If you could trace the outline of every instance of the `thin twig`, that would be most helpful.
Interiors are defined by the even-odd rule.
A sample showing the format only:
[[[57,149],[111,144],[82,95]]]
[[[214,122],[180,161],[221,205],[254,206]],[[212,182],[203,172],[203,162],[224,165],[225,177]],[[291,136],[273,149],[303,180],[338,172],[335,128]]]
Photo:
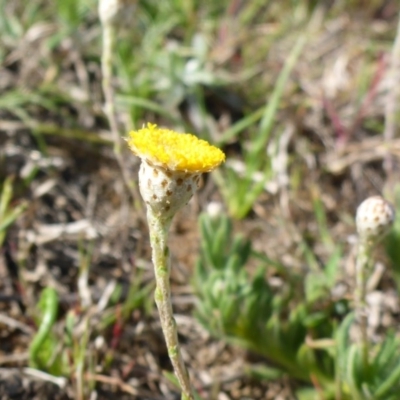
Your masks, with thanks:
[[[50,382],[60,387],[61,388],[65,388],[68,382],[68,380],[64,377],[57,377],[44,372],[37,369],[31,368],[24,368],[23,370],[24,374],[29,375],[35,378]]]
[[[20,362],[25,362],[29,360],[29,352],[26,352],[22,353],[8,355],[4,355],[0,356],[0,365],[7,364],[14,364]]]
[[[139,194],[137,188],[133,183],[129,176],[129,172],[123,161],[121,150],[122,150],[122,139],[118,127],[117,116],[115,108],[115,95],[112,81],[113,75],[112,71],[113,67],[113,55],[115,48],[116,28],[114,20],[102,18],[103,41],[101,62],[102,78],[102,86],[105,99],[105,105],[104,107],[105,113],[109,122],[114,144],[114,153],[122,175],[125,184],[130,193],[133,200],[138,208],[141,208],[141,203],[136,199],[139,199]]]
[[[108,119],[113,137],[114,143],[114,152],[117,157],[119,157],[121,153],[121,147],[122,141],[119,133],[114,102],[114,91],[112,83],[112,67],[113,65],[112,60],[116,34],[114,25],[111,23],[107,23],[103,25],[103,41],[101,65],[102,73],[102,86],[105,99],[105,113]]]
[[[369,364],[369,347],[367,330],[368,328],[368,315],[366,298],[367,284],[367,275],[370,269],[371,247],[370,242],[361,239],[358,245],[358,250],[356,266],[356,291],[355,295],[356,305],[356,314],[360,328],[361,338],[362,360],[363,366],[366,370]]]
[[[136,396],[140,393],[137,389],[132,386],[128,384],[123,382],[120,378],[116,377],[112,377],[99,374],[86,373],[85,375],[85,379],[88,380],[94,380],[94,381],[103,383],[119,387],[123,392],[128,393],[134,396]]]

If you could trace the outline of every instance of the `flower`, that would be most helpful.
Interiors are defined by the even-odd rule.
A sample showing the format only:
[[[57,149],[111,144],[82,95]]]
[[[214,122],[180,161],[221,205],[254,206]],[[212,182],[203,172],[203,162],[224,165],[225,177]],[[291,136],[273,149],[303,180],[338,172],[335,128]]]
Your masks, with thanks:
[[[150,124],[137,131],[131,131],[127,140],[129,146],[134,153],[154,165],[159,166],[172,171],[179,171],[191,173],[197,173],[210,172],[221,164],[225,159],[225,154],[219,149],[202,140],[191,134],[184,134],[163,128],[158,128],[156,124]]]
[[[220,165],[225,159],[225,154],[217,148],[191,134],[178,133],[168,129],[160,128],[153,124],[148,125],[137,131],[131,131],[127,139],[128,144],[133,153],[140,157],[142,161],[139,173],[139,184],[140,192],[147,206],[153,215],[169,222],[180,207],[187,203],[199,187],[201,173],[211,171]]]

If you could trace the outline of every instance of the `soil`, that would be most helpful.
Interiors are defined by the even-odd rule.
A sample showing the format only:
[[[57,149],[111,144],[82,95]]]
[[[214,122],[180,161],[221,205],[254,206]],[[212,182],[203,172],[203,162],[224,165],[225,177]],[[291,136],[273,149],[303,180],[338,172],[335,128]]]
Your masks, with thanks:
[[[61,103],[59,111],[53,113],[38,105],[30,105],[27,110],[41,126],[37,130],[8,110],[0,110],[0,181],[12,176],[14,190],[11,206],[25,204],[26,210],[7,230],[0,258],[0,399],[79,399],[78,377],[73,374],[60,381],[29,368],[29,346],[37,327],[35,321],[36,306],[42,289],[49,286],[56,288],[61,300],[55,332],[60,341],[64,334],[66,317],[72,313],[75,319],[74,332],[76,340],[88,331],[87,356],[92,363],[82,376],[87,399],[105,399],[172,400],[180,398],[178,391],[165,375],[171,368],[152,297],[154,282],[145,212],[139,196],[133,197],[125,182],[111,145],[112,138],[101,110],[102,96],[98,80],[91,78],[88,83],[93,93],[91,106]],[[364,38],[364,23],[351,22],[344,17],[335,20],[309,45],[293,74],[291,95],[284,99],[279,121],[287,121],[288,144],[282,143],[282,156],[290,159],[287,169],[276,173],[281,177],[264,191],[247,217],[234,223],[234,229],[252,240],[255,249],[283,262],[289,268],[303,268],[303,261],[297,253],[300,238],[306,235],[318,260],[325,261],[329,256],[327,249],[318,243],[319,232],[314,213],[314,199],[320,199],[327,213],[327,221],[333,240],[342,244],[346,255],[342,270],[351,274],[353,263],[354,231],[353,214],[360,201],[369,195],[383,192],[391,185],[398,170],[396,163],[389,175],[383,164],[388,157],[379,147],[389,148],[399,161],[400,139],[394,138],[382,146],[378,134],[367,126],[370,120],[383,121],[385,95],[388,83],[381,77],[388,64],[371,63],[376,69],[377,87],[371,84],[365,96],[367,100],[362,109],[353,95],[355,82],[350,78],[360,70],[361,49],[369,38]],[[205,176],[202,187],[185,209],[177,215],[171,228],[170,244],[173,263],[172,278],[173,303],[185,360],[197,390],[204,399],[295,400],[294,389],[299,383],[285,378],[264,382],[247,375],[246,364],[269,364],[267,360],[211,336],[191,314],[197,300],[190,281],[199,250],[198,215],[213,202],[224,202],[211,176]],[[31,52],[24,54],[22,45],[16,49],[12,60],[1,67],[4,79],[0,81],[0,88],[20,87],[22,81],[30,88],[39,77],[28,73],[36,68],[43,73],[38,60],[26,64]],[[393,325],[397,314],[397,298],[391,273],[387,267],[377,279],[376,291],[387,294],[386,325]],[[66,53],[52,55],[63,59],[60,85],[64,87],[71,81],[76,84],[80,78],[72,66],[73,50],[64,49]],[[237,119],[238,110],[211,93],[208,101],[213,104],[214,120],[222,125],[225,114]],[[148,288],[148,294],[125,316],[122,307],[133,282],[138,290]],[[124,148],[122,159],[132,181],[136,181],[140,161]],[[224,148],[231,159],[240,159],[241,145],[234,141]],[[282,58],[277,45],[270,52],[269,66],[281,65]],[[89,265],[87,288],[78,288],[79,271]],[[384,28],[375,20],[375,33],[379,27],[387,34],[393,31],[395,17],[388,18]],[[74,128],[92,133],[83,140],[68,136]],[[337,62],[336,67],[346,71],[338,77],[330,66],[341,57],[344,65]],[[316,88],[333,88],[328,99],[323,99]],[[115,302],[112,295],[114,287],[119,286],[120,296]],[[61,128],[59,134],[49,133],[54,126]],[[101,138],[101,144],[91,140],[94,134]],[[326,70],[312,64],[316,58]],[[308,96],[308,103],[299,100],[299,96]],[[345,296],[352,296],[350,284]],[[99,77],[97,66],[92,74]],[[348,81],[339,81],[345,75]]]

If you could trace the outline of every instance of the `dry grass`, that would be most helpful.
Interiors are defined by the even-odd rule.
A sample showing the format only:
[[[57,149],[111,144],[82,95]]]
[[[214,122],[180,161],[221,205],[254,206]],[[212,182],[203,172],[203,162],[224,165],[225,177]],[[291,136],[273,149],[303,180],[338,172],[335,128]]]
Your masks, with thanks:
[[[94,2],[83,8],[75,26],[56,15],[48,2],[39,2],[24,9],[24,2],[7,3],[1,20],[0,87],[0,178],[14,176],[12,207],[27,200],[27,209],[8,230],[0,257],[0,393],[1,399],[77,399],[76,377],[72,373],[61,387],[27,371],[28,346],[36,329],[33,318],[41,287],[54,286],[60,295],[58,333],[62,338],[65,319],[70,312],[75,315],[74,333],[79,340],[86,318],[90,337],[86,350],[92,365],[83,376],[87,393],[98,399],[178,399],[174,386],[162,374],[170,367],[151,294],[139,297],[124,311],[130,284],[136,282],[138,290],[154,287],[147,229],[141,204],[126,187],[112,148],[113,139],[104,116],[100,66],[100,31]],[[315,200],[325,208],[330,243],[344,246],[343,279],[347,286],[343,295],[351,299],[352,285],[348,278],[353,273],[354,211],[363,198],[391,188],[399,175],[400,141],[398,134],[382,139],[385,105],[393,80],[387,76],[397,21],[396,1],[372,2],[366,7],[363,1],[332,1],[332,6],[324,10],[296,64],[285,89],[264,157],[270,156],[272,176],[245,219],[235,221],[235,230],[252,240],[255,249],[299,272],[306,267],[301,245],[304,239],[321,265],[330,257],[332,247],[320,241],[321,227],[315,216]],[[201,21],[202,8],[192,11],[194,24],[177,22],[173,30],[160,26],[163,46],[138,44],[150,12],[138,3],[138,20],[120,30],[121,38],[132,41],[133,58],[144,58],[129,70],[126,43],[121,43],[120,54],[116,59],[116,90],[136,100],[136,105],[118,105],[119,124],[125,128],[148,120],[191,130],[218,143],[225,130],[264,104],[301,28],[301,21],[310,17],[305,4],[291,14],[289,4],[271,6],[249,5],[235,0],[206,15],[208,19]],[[294,399],[293,389],[298,383],[285,378],[266,383],[247,376],[245,365],[266,361],[211,337],[191,314],[196,300],[190,281],[198,250],[197,215],[211,203],[224,201],[212,177],[205,177],[203,188],[175,220],[171,234],[173,298],[183,349],[196,388],[204,399]],[[177,45],[177,53],[191,52],[190,41],[196,32],[209,40],[205,68],[228,85],[202,84],[191,87],[183,85],[182,97],[164,86],[168,73],[157,70],[167,63],[162,52],[149,57],[145,52]],[[398,323],[398,299],[385,256],[377,266],[373,288],[380,310],[374,332],[378,337],[384,328]],[[223,144],[229,158],[241,164],[243,151],[257,126],[255,122]],[[87,308],[82,308],[83,291],[77,285],[80,269],[88,259],[90,267],[86,290]],[[120,157],[135,182],[138,161],[125,149]],[[146,105],[139,107],[137,98],[153,102],[168,113],[169,117]],[[394,168],[384,170],[382,163],[391,154]],[[115,284],[119,289],[119,297],[111,294]],[[146,62],[151,73],[145,75]],[[160,74],[159,86],[153,83]]]

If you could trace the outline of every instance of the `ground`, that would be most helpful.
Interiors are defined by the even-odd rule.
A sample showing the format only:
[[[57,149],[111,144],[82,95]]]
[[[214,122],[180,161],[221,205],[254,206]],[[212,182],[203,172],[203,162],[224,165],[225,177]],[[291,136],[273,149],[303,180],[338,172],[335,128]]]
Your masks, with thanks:
[[[20,21],[21,31],[11,29],[2,16],[2,43],[0,73],[0,183],[10,179],[13,191],[8,210],[24,209],[4,230],[5,214],[1,213],[0,225],[5,234],[0,259],[0,399],[80,399],[83,392],[92,399],[179,399],[178,390],[163,373],[171,370],[153,299],[154,279],[146,216],[136,185],[139,161],[123,143],[121,157],[128,182],[113,148],[114,139],[103,111],[100,59],[100,32],[95,5],[76,28],[85,38],[79,41],[72,31],[61,30],[62,20],[48,16],[53,7],[46,2],[38,2],[38,12],[29,20],[22,3],[7,5],[5,15]],[[341,295],[351,298],[354,267],[355,228],[353,218],[357,205],[370,194],[390,194],[399,171],[400,138],[383,136],[392,77],[390,73],[390,57],[397,21],[397,6],[394,0],[363,8],[362,0],[345,6],[335,1],[313,14],[310,10],[311,32],[286,84],[270,138],[261,155],[272,159],[272,176],[244,218],[232,218],[235,232],[251,240],[254,249],[289,268],[301,270],[307,268],[300,246],[304,238],[321,265],[329,258],[331,248],[322,244],[315,209],[316,200],[322,204],[331,241],[342,246],[345,256],[341,263],[346,288]],[[187,90],[174,109],[175,122],[200,135],[208,129],[208,139],[214,139],[227,154],[227,167],[244,168],[243,155],[257,124],[252,124],[231,139],[219,142],[224,131],[264,104],[299,34],[296,26],[292,32],[275,18],[284,16],[284,10],[259,8],[260,16],[239,2],[226,3],[226,9],[216,19],[211,35],[198,21],[195,29],[212,36],[205,69],[222,70],[232,79],[228,85],[203,82],[195,88],[203,92],[204,110],[194,107],[195,91]],[[198,215],[215,205],[228,215],[229,207],[212,173],[204,176],[200,190],[174,220],[170,234],[173,304],[184,356],[198,393],[205,399],[255,399],[295,400],[294,391],[301,383],[286,376],[270,382],[248,375],[247,365],[269,364],[267,359],[211,335],[193,315],[197,300],[192,278],[200,249]],[[87,363],[82,375],[69,371],[65,379],[41,374],[29,367],[29,346],[37,329],[38,302],[42,288],[54,287],[59,295],[59,309],[54,334],[63,350],[67,318],[73,316],[73,341],[84,348]],[[381,248],[371,289],[381,308],[374,332],[377,336],[398,320],[399,311],[393,273]],[[145,104],[139,114],[135,106],[124,104],[122,99],[118,104],[118,123],[122,130],[150,121],[171,127],[172,120]],[[163,89],[168,73],[147,91],[143,82],[141,95],[166,108]],[[165,35],[163,47],[175,46],[182,36],[178,25]],[[122,66],[114,83],[117,92],[128,93]],[[137,4],[139,19],[134,27],[138,32],[147,15]],[[148,47],[136,47],[137,54],[144,57]],[[238,18],[242,11],[249,11],[249,20]],[[265,36],[274,34],[275,41],[265,44]],[[68,358],[80,359],[70,348]],[[256,262],[247,266],[250,273],[257,267]],[[124,38],[129,37],[125,27],[120,34]],[[204,125],[198,123],[199,115],[205,118]],[[118,60],[126,58],[123,48]],[[298,14],[309,9],[297,7]]]

